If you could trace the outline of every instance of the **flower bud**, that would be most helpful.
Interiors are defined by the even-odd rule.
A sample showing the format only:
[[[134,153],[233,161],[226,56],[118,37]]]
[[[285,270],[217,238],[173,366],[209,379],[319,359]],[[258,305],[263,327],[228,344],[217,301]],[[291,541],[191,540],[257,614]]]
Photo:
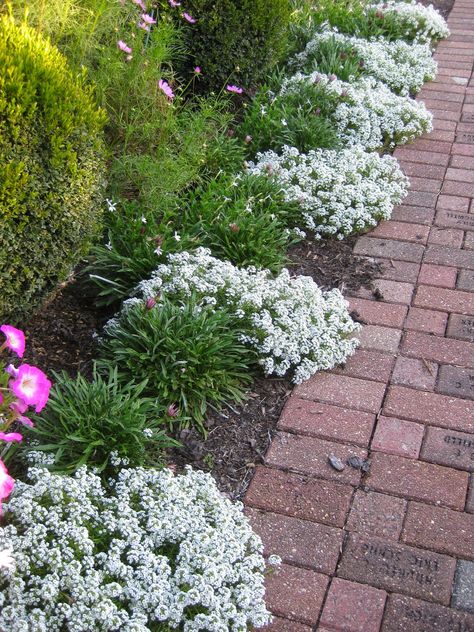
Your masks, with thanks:
[[[233,233],[238,233],[240,230],[239,226],[235,223],[231,223],[230,225],[229,223],[229,227]]]
[[[154,309],[152,308],[156,305],[156,301],[155,298],[149,298],[146,302],[146,309],[149,310]]]
[[[250,144],[251,143],[253,139],[251,135],[246,135],[245,139],[245,143],[248,144]]]
[[[174,418],[178,416],[179,410],[176,404],[172,404],[168,407],[167,411],[167,415],[170,417]]]

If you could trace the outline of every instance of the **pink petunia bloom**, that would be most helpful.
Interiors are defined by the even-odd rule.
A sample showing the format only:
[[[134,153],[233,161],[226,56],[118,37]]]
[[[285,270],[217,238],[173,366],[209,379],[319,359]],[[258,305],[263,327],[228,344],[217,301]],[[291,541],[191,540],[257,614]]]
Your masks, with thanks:
[[[146,13],[143,13],[141,16],[142,21],[146,24],[149,25],[151,25],[156,24],[156,20],[150,15]]]
[[[197,22],[198,21],[191,16],[191,15],[186,12],[182,12],[182,17],[190,23],[193,24]]]
[[[143,0],[133,0],[134,3],[138,6],[144,11],[146,11],[146,6]]]
[[[243,93],[243,89],[237,86],[233,85],[227,85],[227,91],[238,94],[242,94]]]
[[[10,476],[6,467],[0,459],[0,516],[1,514],[1,505],[2,501],[9,496],[13,489],[14,485],[14,479]]]
[[[203,74],[202,73],[201,68],[198,66],[197,65],[194,69],[194,73],[197,75]]]
[[[175,8],[181,6],[181,2],[177,2],[176,0],[167,0],[169,1],[169,5],[173,8]]]
[[[120,40],[117,43],[118,48],[122,51],[128,54],[132,54],[132,50],[124,41]]]
[[[9,385],[15,395],[19,398],[26,404],[30,406],[35,406],[36,412],[40,412],[46,404],[49,397],[49,392],[51,387],[51,383],[40,369],[26,364],[19,366],[17,378],[11,381]]]
[[[25,416],[21,415],[18,417],[18,421],[23,425],[30,427],[34,427],[34,424],[31,419]]]
[[[5,371],[10,375],[15,378],[18,374],[18,369],[12,364],[10,364],[5,367]]]
[[[21,400],[18,400],[11,403],[10,406],[11,409],[19,413],[25,413],[28,407],[26,403]]]
[[[0,327],[0,331],[6,336],[6,340],[3,344],[8,348],[16,353],[20,358],[23,357],[24,352],[25,348],[25,337],[24,332],[10,325],[5,324]]]
[[[168,98],[170,100],[172,100],[175,96],[171,88],[167,82],[161,79],[160,79],[158,83],[159,87]]]
[[[19,433],[15,432],[8,433],[0,432],[0,441],[11,442],[20,442],[23,440],[23,436]]]

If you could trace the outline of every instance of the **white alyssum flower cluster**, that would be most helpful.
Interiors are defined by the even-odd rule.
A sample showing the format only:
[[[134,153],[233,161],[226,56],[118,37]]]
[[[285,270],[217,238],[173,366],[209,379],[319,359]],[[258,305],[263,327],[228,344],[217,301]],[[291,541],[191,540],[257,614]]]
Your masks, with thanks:
[[[372,77],[364,77],[353,83],[344,82],[321,73],[315,72],[309,74],[297,73],[283,82],[279,96],[300,90],[301,83],[319,83],[328,90],[341,96],[341,101],[332,116],[337,127],[339,136],[343,142],[349,145],[360,145],[369,150],[376,150],[383,147],[390,148],[413,141],[419,136],[430,131],[432,127],[432,116],[423,103],[406,96],[395,95],[389,88]]]
[[[402,40],[388,41],[383,38],[371,41],[327,30],[320,33],[315,33],[313,37],[308,43],[305,50],[294,58],[293,65],[305,72],[318,71],[316,60],[321,46],[333,41],[343,47],[348,53],[353,52],[362,60],[364,74],[371,75],[398,94],[407,95],[418,92],[426,81],[430,81],[436,77],[437,64],[432,55],[430,44],[408,43]]]
[[[219,493],[210,475],[188,468],[184,475],[175,476],[168,470],[124,469],[106,490],[99,477],[83,467],[72,477],[56,475],[42,468],[30,469],[31,484],[17,481],[14,493],[6,506],[4,526],[0,527],[0,549],[14,549],[16,568],[0,568],[0,632],[149,632],[153,630],[240,632],[263,626],[271,620],[264,603],[264,563],[261,540],[252,530],[240,504],[233,504]]]
[[[324,293],[310,277],[302,276],[292,277],[286,268],[276,277],[270,271],[253,268],[238,268],[228,261],[222,261],[212,256],[208,249],[200,248],[193,252],[183,252],[169,255],[167,263],[159,266],[150,279],[140,283],[137,290],[142,296],[125,302],[123,310],[133,309],[148,299],[158,295],[184,302],[192,295],[198,298],[200,304],[219,310],[225,309],[235,316],[245,328],[246,334],[241,336],[241,341],[253,348],[258,353],[258,361],[267,375],[283,376],[291,371],[293,383],[301,383],[319,370],[327,370],[344,361],[356,349],[357,341],[350,336],[360,328],[349,316],[347,303],[337,289]],[[109,335],[114,335],[114,327],[120,320],[114,319],[108,323],[106,330]]]
[[[383,14],[385,19],[393,20],[402,26],[407,29],[405,35],[410,38],[411,33],[415,33],[414,41],[424,43],[435,41],[446,38],[451,34],[445,20],[439,12],[431,5],[425,6],[415,0],[404,2],[393,0],[385,1],[383,0],[379,3],[375,3],[367,7],[367,12],[377,10]]]
[[[284,146],[280,154],[270,151],[256,155],[257,164],[249,163],[249,170],[251,174],[267,175],[275,179],[281,187],[288,202],[297,202],[301,205],[304,227],[314,232],[317,238],[324,236],[336,236],[339,240],[355,232],[360,232],[376,225],[379,220],[389,218],[394,206],[402,201],[407,194],[409,182],[407,177],[402,172],[396,159],[391,156],[365,152],[360,146],[339,151],[319,149],[302,154],[296,148]]]

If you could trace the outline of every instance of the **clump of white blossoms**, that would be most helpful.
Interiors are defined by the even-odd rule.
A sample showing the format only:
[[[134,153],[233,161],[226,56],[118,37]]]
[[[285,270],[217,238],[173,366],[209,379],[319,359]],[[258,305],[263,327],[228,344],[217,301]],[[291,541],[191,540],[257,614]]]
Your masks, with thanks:
[[[334,77],[316,72],[306,75],[298,72],[283,82],[280,93],[281,98],[286,94],[298,92],[302,83],[310,84],[315,83],[324,86],[327,91],[341,96],[341,101],[332,114],[332,119],[336,125],[338,135],[346,145],[360,145],[369,150],[384,148],[390,148],[413,141],[419,136],[432,130],[432,116],[423,103],[406,96],[395,95],[389,88],[372,77],[364,77],[353,83],[343,82]]]
[[[417,42],[426,43],[439,40],[447,37],[451,34],[445,20],[439,12],[431,5],[425,6],[415,0],[404,2],[399,2],[392,0],[387,2],[374,3],[366,8],[367,13],[372,13],[376,12],[382,15],[384,20],[394,23],[400,30],[400,36]]]
[[[430,44],[408,43],[402,40],[389,41],[383,38],[371,41],[361,38],[353,37],[332,31],[325,31],[320,33],[316,33],[308,43],[305,50],[294,58],[293,66],[307,73],[319,70],[317,62],[321,49],[333,42],[349,54],[353,52],[363,61],[363,73],[374,77],[395,92],[404,95],[412,94],[418,92],[425,82],[433,80],[436,76],[437,66],[436,62],[433,58]]]
[[[407,194],[409,182],[407,177],[402,172],[396,159],[391,156],[365,152],[360,146],[339,151],[319,149],[302,154],[296,148],[284,146],[280,154],[270,151],[256,155],[256,164],[249,163],[250,174],[266,175],[275,179],[281,187],[288,202],[298,202],[301,207],[304,227],[314,232],[317,238],[324,236],[335,236],[339,239],[356,232],[366,230],[376,225],[378,221],[389,218],[394,206],[402,201]]]
[[[175,476],[168,470],[124,469],[106,490],[98,477],[83,467],[72,477],[61,476],[40,468],[30,469],[31,484],[17,481],[14,493],[6,506],[4,526],[0,527],[0,548],[14,549],[16,570],[0,568],[0,631],[7,632],[146,632],[161,630],[242,632],[263,626],[271,620],[264,603],[264,563],[261,540],[252,530],[239,502],[234,505],[220,494],[210,475],[187,468],[186,474]]]
[[[193,252],[183,252],[169,255],[167,263],[159,266],[150,279],[140,283],[137,290],[142,296],[125,302],[123,310],[141,308],[146,300],[160,295],[184,304],[193,294],[201,305],[207,305],[216,310],[227,310],[237,318],[246,331],[240,340],[257,351],[258,362],[266,374],[282,376],[292,371],[293,383],[301,383],[319,370],[327,370],[343,362],[356,349],[357,341],[350,336],[360,328],[350,317],[347,303],[337,288],[324,293],[310,277],[302,276],[292,277],[286,268],[276,277],[269,271],[251,267],[238,268],[228,261],[222,261],[212,256],[208,249],[199,248]],[[112,319],[105,328],[108,334],[113,335],[117,319]]]

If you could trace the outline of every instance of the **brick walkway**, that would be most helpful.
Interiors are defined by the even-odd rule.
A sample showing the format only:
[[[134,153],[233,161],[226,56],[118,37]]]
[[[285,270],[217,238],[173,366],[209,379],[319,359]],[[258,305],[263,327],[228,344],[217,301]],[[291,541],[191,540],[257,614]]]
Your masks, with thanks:
[[[384,271],[376,284],[383,298],[377,300],[366,290],[351,299],[351,305],[365,322],[361,347],[343,369],[319,375],[295,389],[279,421],[279,432],[266,455],[266,464],[258,468],[245,500],[255,529],[263,536],[267,554],[278,553],[285,563],[268,579],[268,605],[277,617],[268,630],[274,632],[346,631],[365,632],[474,632],[474,472],[474,417],[474,0],[457,0],[449,20],[452,36],[437,47],[438,79],[425,87],[420,95],[435,116],[435,132],[395,152],[411,181],[411,191],[404,205],[396,209],[392,219],[357,241],[356,252],[384,262]],[[327,463],[329,453],[344,459],[351,455],[370,458],[370,472],[365,474],[348,466],[340,474]]]

